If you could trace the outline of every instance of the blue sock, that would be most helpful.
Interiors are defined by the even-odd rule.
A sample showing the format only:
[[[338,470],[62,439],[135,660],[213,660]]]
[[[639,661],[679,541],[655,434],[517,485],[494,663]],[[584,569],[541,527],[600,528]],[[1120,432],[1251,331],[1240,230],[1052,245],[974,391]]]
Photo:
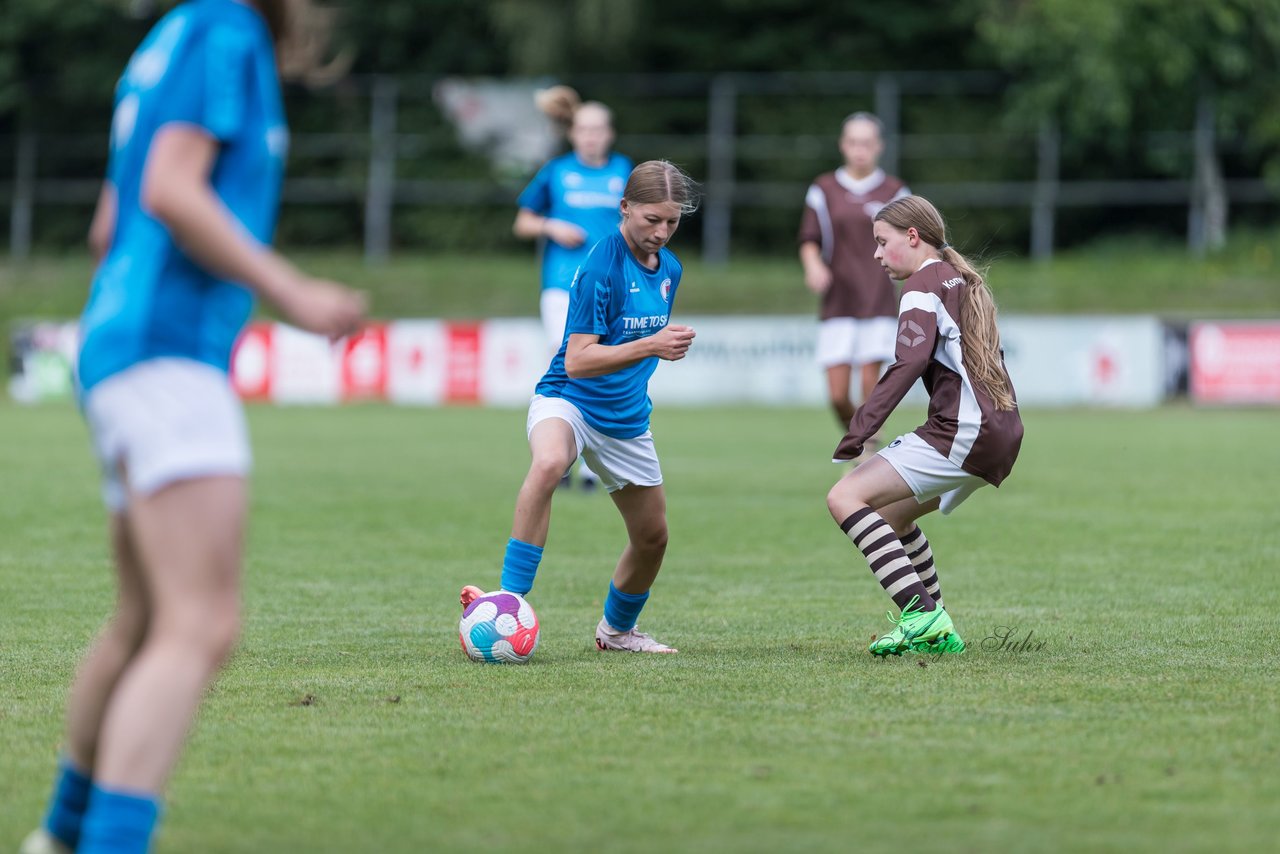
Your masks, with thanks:
[[[649,596],[649,591],[639,594],[629,594],[618,590],[611,581],[604,607],[604,617],[609,626],[616,631],[623,632],[629,631],[634,627],[643,608]]]
[[[147,793],[132,793],[105,789],[95,784],[92,788],[89,810],[83,823],[82,836],[76,854],[145,854],[150,848],[151,837],[159,818],[160,806],[157,798]]]
[[[81,833],[81,826],[88,805],[92,780],[64,756],[60,759],[52,795],[43,825],[47,831],[73,850],[77,847]]]
[[[501,579],[501,589],[523,595],[527,594],[532,588],[544,549],[539,547],[510,537],[505,551]]]

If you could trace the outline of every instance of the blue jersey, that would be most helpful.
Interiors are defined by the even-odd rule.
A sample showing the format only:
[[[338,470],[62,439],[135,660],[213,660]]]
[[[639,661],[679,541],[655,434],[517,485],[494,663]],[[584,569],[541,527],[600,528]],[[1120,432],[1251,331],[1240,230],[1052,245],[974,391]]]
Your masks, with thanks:
[[[517,199],[518,206],[544,216],[569,222],[584,229],[587,238],[580,247],[569,249],[549,239],[544,241],[542,256],[542,287],[568,290],[576,271],[596,243],[617,229],[620,219],[619,205],[633,165],[629,159],[617,153],[612,154],[604,166],[594,167],[583,164],[572,151],[546,163]]]
[[[250,6],[235,0],[195,0],[180,6],[159,21],[136,51],[117,85],[107,180],[117,195],[117,214],[109,251],[95,276],[81,323],[82,345],[77,373],[82,393],[100,381],[139,362],[156,357],[184,357],[227,371],[232,346],[253,308],[253,295],[244,286],[211,275],[186,256],[162,223],[141,208],[140,194],[147,153],[158,130],[174,122],[203,129],[220,144],[210,177],[211,187],[237,222],[256,240],[268,244],[274,231],[288,140],[271,36],[263,18]]]
[[[621,439],[633,438],[647,431],[652,405],[648,395],[648,383],[659,361],[656,356],[603,376],[570,380],[565,371],[565,354],[569,336],[573,333],[599,335],[599,344],[618,345],[654,335],[666,326],[683,269],[675,255],[664,247],[660,250],[657,270],[648,270],[634,257],[620,231],[616,230],[594,247],[572,283],[565,339],[535,391],[540,395],[566,399],[577,406],[587,423],[605,435]]]

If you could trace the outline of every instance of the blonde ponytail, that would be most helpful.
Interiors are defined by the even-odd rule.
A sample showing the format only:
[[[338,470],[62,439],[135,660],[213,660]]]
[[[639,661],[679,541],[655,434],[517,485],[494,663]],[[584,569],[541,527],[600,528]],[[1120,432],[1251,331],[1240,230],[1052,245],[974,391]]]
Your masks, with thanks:
[[[330,39],[337,20],[337,13],[334,9],[316,6],[309,0],[253,0],[266,21],[276,46],[278,67],[282,78],[313,87],[329,85],[346,75],[353,62],[353,55],[347,50],[333,56],[330,50]]]
[[[535,105],[556,124],[562,133],[567,132],[573,121],[574,115],[582,105],[582,100],[578,92],[571,87],[561,84],[538,90],[534,94]]]
[[[961,346],[964,365],[972,380],[986,390],[998,410],[1013,410],[1016,405],[1002,361],[1000,337],[997,322],[998,311],[992,294],[982,274],[960,253],[948,245],[941,253],[943,260],[955,268],[966,281],[967,287],[962,301],[959,322],[961,330]]]

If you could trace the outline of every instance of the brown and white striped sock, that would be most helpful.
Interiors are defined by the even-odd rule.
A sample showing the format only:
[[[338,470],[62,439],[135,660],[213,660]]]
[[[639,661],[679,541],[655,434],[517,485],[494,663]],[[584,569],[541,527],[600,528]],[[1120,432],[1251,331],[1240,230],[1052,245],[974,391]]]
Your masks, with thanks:
[[[842,529],[865,556],[875,577],[900,609],[904,609],[913,597],[918,597],[916,608],[926,611],[934,610],[934,601],[922,582],[901,543],[889,524],[871,508],[864,507],[847,518],[841,525]]]
[[[919,526],[913,526],[912,530],[900,538],[903,548],[926,589],[939,607],[945,607],[930,545]]]

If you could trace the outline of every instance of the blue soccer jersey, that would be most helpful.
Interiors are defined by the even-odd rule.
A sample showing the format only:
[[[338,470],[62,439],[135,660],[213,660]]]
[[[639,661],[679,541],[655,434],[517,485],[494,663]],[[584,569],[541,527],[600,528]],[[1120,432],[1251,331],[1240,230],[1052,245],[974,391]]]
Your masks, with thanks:
[[[518,198],[518,206],[544,216],[569,222],[583,228],[587,235],[584,243],[576,248],[568,248],[546,239],[542,255],[542,288],[568,289],[578,268],[584,261],[593,246],[616,229],[620,220],[619,206],[632,166],[630,159],[615,152],[603,167],[594,167],[583,164],[572,151],[546,163]]]
[[[573,282],[564,341],[536,389],[537,394],[565,399],[578,407],[587,423],[605,435],[624,440],[642,435],[648,428],[652,405],[648,395],[648,382],[660,360],[655,356],[604,376],[570,379],[565,371],[565,354],[569,336],[576,333],[598,335],[600,344],[619,345],[656,334],[667,325],[683,268],[674,254],[666,248],[660,249],[658,269],[650,270],[639,263],[617,229],[595,246]]]
[[[157,357],[184,357],[227,370],[232,346],[253,308],[253,296],[247,288],[208,273],[186,256],[163,224],[141,208],[140,192],[147,153],[158,130],[174,122],[202,129],[220,144],[210,177],[212,189],[249,236],[263,243],[270,243],[275,225],[288,139],[271,35],[262,17],[249,5],[233,0],[194,0],[176,8],[157,23],[134,54],[117,86],[107,179],[117,196],[117,216],[109,251],[97,271],[81,321],[82,344],[77,374],[82,392],[138,362]]]

